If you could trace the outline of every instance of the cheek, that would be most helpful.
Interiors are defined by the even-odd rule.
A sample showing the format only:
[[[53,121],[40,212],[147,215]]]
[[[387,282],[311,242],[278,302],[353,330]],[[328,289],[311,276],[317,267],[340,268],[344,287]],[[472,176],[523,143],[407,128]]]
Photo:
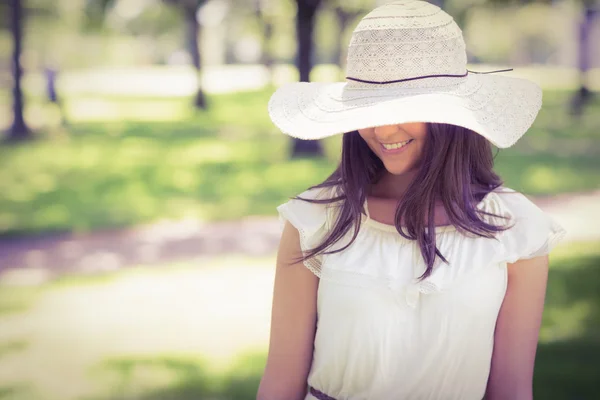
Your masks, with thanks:
[[[415,146],[413,157],[413,160],[415,164],[421,163],[420,162],[423,157],[424,151],[424,147],[425,143],[419,139],[418,146]]]
[[[423,140],[415,140],[415,146],[412,148],[410,153],[408,153],[406,158],[403,163],[404,164],[402,170],[407,171],[414,170],[420,167],[424,154],[424,150],[425,144]]]
[[[420,161],[423,156],[427,138],[426,132],[419,132],[414,134],[415,142],[416,145],[414,149],[413,156],[416,162]]]
[[[411,137],[418,140],[424,140],[427,133],[427,123],[415,122],[417,123],[408,123],[400,125],[405,131],[410,133]]]
[[[359,134],[363,140],[368,146],[375,154],[379,154],[380,152],[380,147],[376,139],[373,131],[371,130],[358,130]]]

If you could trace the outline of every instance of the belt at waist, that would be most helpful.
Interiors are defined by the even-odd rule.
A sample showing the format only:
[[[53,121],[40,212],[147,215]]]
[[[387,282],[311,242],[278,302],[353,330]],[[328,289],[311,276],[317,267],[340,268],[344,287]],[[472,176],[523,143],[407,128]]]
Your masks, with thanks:
[[[320,400],[336,400],[335,398],[331,397],[324,393],[312,387],[309,387],[309,392],[315,397]]]

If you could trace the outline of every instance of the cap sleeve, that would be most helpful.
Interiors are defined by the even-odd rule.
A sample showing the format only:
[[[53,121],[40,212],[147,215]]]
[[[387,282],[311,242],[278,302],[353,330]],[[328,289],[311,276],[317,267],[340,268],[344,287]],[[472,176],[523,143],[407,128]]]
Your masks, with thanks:
[[[498,196],[501,200],[502,206],[507,212],[513,227],[503,232],[500,236],[501,247],[502,251],[501,260],[509,263],[513,263],[521,259],[528,259],[549,254],[556,244],[561,241],[566,233],[565,229],[524,195],[511,189],[504,189]]]
[[[320,245],[325,238],[328,230],[327,204],[312,203],[296,199],[291,199],[286,202],[278,206],[277,209],[282,227],[287,219],[298,231],[302,252],[306,255],[308,251]],[[316,275],[320,277],[321,273],[322,254],[304,260],[304,265]],[[324,198],[328,192],[328,188],[316,188],[307,190],[299,194],[299,197],[311,199]]]

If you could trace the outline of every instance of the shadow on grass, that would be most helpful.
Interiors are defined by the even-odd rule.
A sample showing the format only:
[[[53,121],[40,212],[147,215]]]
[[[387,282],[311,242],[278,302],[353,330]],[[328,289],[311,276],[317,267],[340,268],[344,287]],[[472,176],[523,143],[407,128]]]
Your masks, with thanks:
[[[595,338],[600,345],[600,254],[590,254],[558,260],[552,264],[552,268],[549,275],[548,290],[549,295],[545,306],[550,310],[560,308],[566,309],[573,306],[581,305],[580,320],[577,327],[577,332],[570,332],[585,338]]]
[[[535,394],[534,398],[553,400],[564,400],[596,399],[600,397],[600,253],[594,249],[595,254],[589,254],[578,257],[576,247],[572,257],[561,258],[551,264],[543,326],[543,330],[553,332],[548,336],[556,336],[555,340],[540,343],[537,354],[534,384]]]
[[[0,400],[21,400],[42,399],[34,394],[29,387],[20,385],[14,385],[10,386],[0,386]]]
[[[199,399],[224,400],[228,399],[243,400],[254,400],[267,357],[261,353],[247,355],[239,359],[233,366],[223,373],[215,373],[204,361],[187,357],[122,358],[106,361],[94,369],[94,374],[110,380],[111,392],[94,400],[122,400],[134,398],[138,400],[176,400]]]
[[[534,399],[553,400],[592,400],[600,398],[600,343],[596,340],[577,339],[539,345],[537,354],[534,381]]]
[[[165,218],[178,219],[191,217],[212,220],[231,220],[250,215],[273,215],[274,206],[328,175],[334,164],[328,160],[286,160],[289,143],[283,136],[239,139],[224,139],[192,131],[187,125],[180,133],[166,134],[152,124],[133,123],[124,128],[126,132],[113,136],[110,132],[85,134],[59,143],[49,140],[0,150],[0,175],[0,236],[9,237],[28,235],[37,232],[84,232],[100,229],[124,227]]]
[[[217,398],[230,399],[251,400],[255,399],[258,388],[264,369],[266,362],[266,354],[258,353],[247,355],[238,360],[225,376],[222,377],[218,392]]]

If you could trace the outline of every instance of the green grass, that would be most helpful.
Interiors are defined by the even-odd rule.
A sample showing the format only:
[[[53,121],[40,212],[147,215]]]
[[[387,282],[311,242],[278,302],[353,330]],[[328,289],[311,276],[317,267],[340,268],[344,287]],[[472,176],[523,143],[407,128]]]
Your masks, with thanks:
[[[272,214],[272,206],[311,184],[315,179],[324,178],[333,164],[327,160],[287,160],[289,141],[275,132],[268,122],[265,106],[268,99],[268,92],[216,97],[211,101],[212,111],[191,116],[183,121],[143,123],[137,122],[88,123],[75,125],[65,134],[45,137],[33,142],[0,148],[0,232],[11,235],[50,231],[88,231],[101,228],[123,227],[164,218],[180,218],[191,217],[212,220],[236,219],[251,214]],[[185,108],[188,104],[182,100],[173,100]]]
[[[22,312],[30,308],[33,303],[37,300],[40,293],[39,289],[32,287],[21,288],[10,286],[0,286],[0,317],[6,315]],[[0,349],[0,355],[2,352]]]
[[[271,90],[210,96],[211,109],[205,113],[192,112],[187,98],[164,99],[116,98],[69,98],[66,107],[72,124],[68,130],[49,129],[38,132],[38,140],[17,145],[0,145],[0,235],[9,236],[55,231],[85,232],[97,229],[123,227],[169,218],[200,218],[208,220],[236,219],[248,215],[274,215],[274,208],[288,197],[325,178],[335,168],[340,146],[339,136],[326,140],[327,159],[288,160],[290,140],[275,129],[269,121],[266,106]],[[509,186],[529,194],[551,194],[600,189],[600,101],[596,100],[581,120],[573,120],[566,114],[567,92],[550,92],[545,94],[545,104],[534,127],[517,145],[498,154],[497,168]],[[46,115],[42,106],[39,116]]]
[[[104,387],[95,393],[80,397],[81,400],[221,400],[255,400],[267,355],[263,353],[249,353],[242,356],[226,371],[215,374],[209,364],[196,357],[180,355],[158,355],[146,357],[125,357],[108,359],[91,368],[90,373]],[[47,400],[60,398],[32,385],[17,384],[3,386],[0,382],[0,400]],[[61,383],[66,386],[77,383],[68,381],[67,377],[58,377],[66,379]]]
[[[600,376],[598,361],[600,357],[600,242],[570,244],[558,248],[551,261],[551,269],[548,286],[546,304],[536,362],[534,385],[536,398],[553,400],[566,399],[594,399],[598,397]]]
[[[179,263],[156,268],[142,266],[98,275],[68,275],[52,279],[36,286],[17,286],[0,282],[0,341],[0,399],[54,400],[177,399],[254,399],[266,360],[265,348],[272,276],[273,257],[259,258],[222,257],[200,267],[194,263]],[[226,284],[237,294],[220,297]]]
[[[567,92],[545,92],[544,97],[544,105],[531,129],[520,139],[514,147],[500,150],[496,159],[496,169],[509,186],[528,194],[546,195],[600,189],[600,97],[596,97],[585,114],[579,119],[571,118],[567,112],[569,98]]]
[[[140,358],[120,358],[108,360],[97,366],[94,372],[106,382],[112,389],[109,393],[92,398],[100,400],[134,399],[145,400],[156,400],[217,399],[254,400],[266,361],[266,356],[264,352],[242,355],[226,371],[215,374],[211,367],[197,358],[181,356],[164,356]],[[162,380],[172,382],[167,385],[155,385]],[[149,390],[147,386],[156,386]]]
[[[93,400],[138,399],[142,400],[187,399],[237,400],[254,399],[266,358],[266,330],[259,344],[252,340],[253,330],[268,319],[273,257],[259,259],[223,257],[201,268],[188,264],[173,265],[158,269],[141,267],[92,276],[73,275],[50,281],[35,288],[0,286],[0,294],[12,289],[11,295],[0,296],[0,309],[13,309],[9,314],[0,314],[0,399],[61,400]],[[548,288],[534,378],[535,398],[547,400],[580,399],[595,399],[598,393],[600,346],[600,242],[584,242],[559,246],[552,254]],[[230,289],[227,296],[217,300],[212,293],[221,293],[224,287]],[[13,308],[13,296],[24,301],[18,309]]]

